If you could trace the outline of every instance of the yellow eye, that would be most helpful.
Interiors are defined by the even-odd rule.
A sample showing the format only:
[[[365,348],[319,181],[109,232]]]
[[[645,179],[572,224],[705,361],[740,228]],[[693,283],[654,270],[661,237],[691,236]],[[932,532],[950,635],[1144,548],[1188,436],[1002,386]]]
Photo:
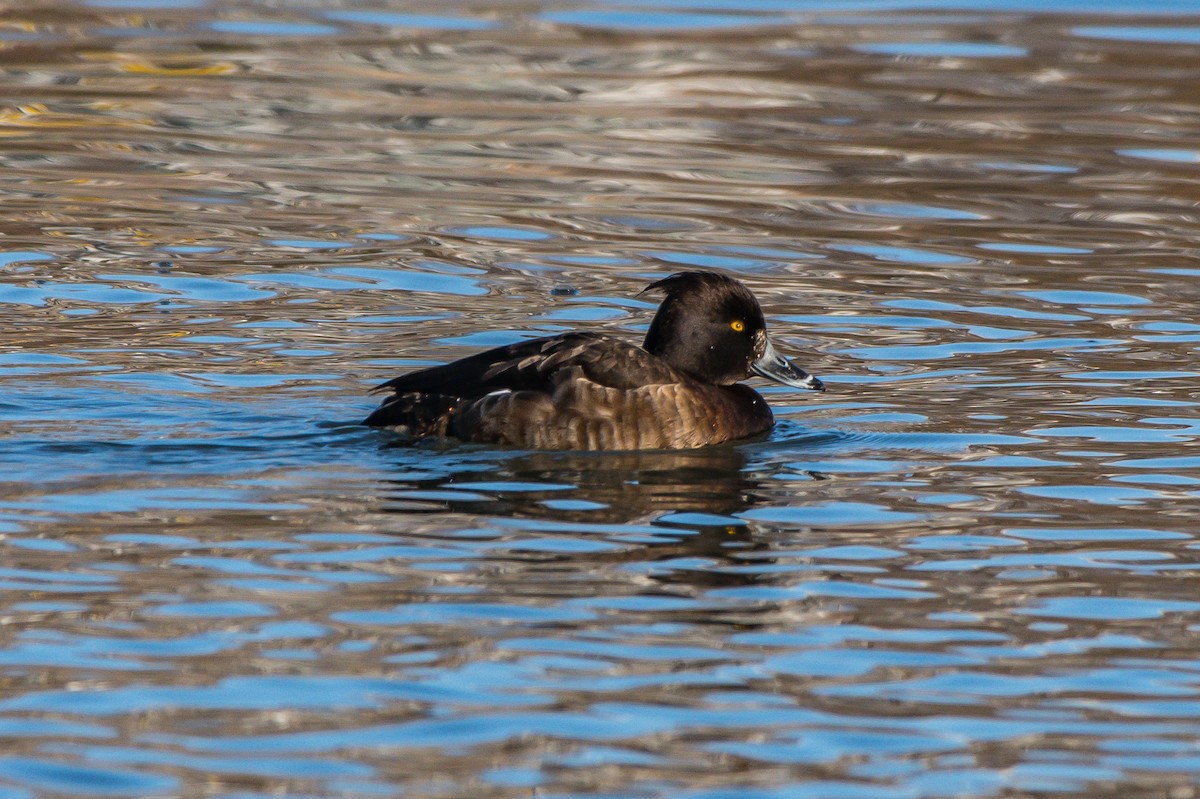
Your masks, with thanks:
[[[736,320],[730,323],[730,327],[736,332],[743,332],[745,328],[745,324],[740,320]]]

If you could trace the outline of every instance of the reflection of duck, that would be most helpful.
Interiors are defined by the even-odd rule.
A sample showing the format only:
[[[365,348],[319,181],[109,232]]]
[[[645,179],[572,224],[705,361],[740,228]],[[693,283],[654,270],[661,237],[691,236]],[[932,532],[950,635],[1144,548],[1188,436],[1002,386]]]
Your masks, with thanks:
[[[519,458],[510,463],[511,472],[517,480],[569,483],[576,489],[550,498],[548,509],[557,518],[574,518],[580,521],[603,523],[626,523],[639,520],[653,520],[667,513],[686,513],[731,516],[748,508],[748,494],[754,485],[744,472],[745,456],[734,447],[715,447],[701,450],[581,454],[577,453],[536,453]],[[533,515],[529,507],[522,513]]]
[[[751,436],[771,428],[773,416],[763,397],[739,382],[754,373],[799,388],[823,390],[822,382],[778,356],[767,337],[762,310],[751,292],[739,281],[711,272],[680,272],[647,287],[666,293],[641,347],[600,334],[577,332],[530,340],[480,353],[445,365],[402,375],[380,386],[393,392],[365,421],[367,425],[390,428],[413,437],[452,436],[464,440],[534,449],[631,450],[696,448]]]
[[[755,524],[737,519],[764,491],[763,479],[748,471],[745,448],[719,446],[685,451],[629,452],[546,452],[528,453],[460,447],[443,452],[411,447],[393,447],[395,472],[383,487],[381,511],[403,517],[395,527],[405,536],[464,545],[464,534],[472,541],[487,539],[482,551],[502,568],[481,570],[482,579],[499,592],[548,590],[578,590],[579,580],[600,580],[623,563],[637,564],[636,577],[660,584],[708,588],[775,584],[795,577],[770,569],[773,537],[758,535]],[[738,568],[752,551],[761,553],[749,569]],[[587,546],[601,538],[603,546]]]
[[[553,519],[571,523],[622,524],[659,521],[659,517],[673,513],[708,514],[712,519],[661,520],[666,525],[696,526],[738,524],[731,516],[747,509],[758,483],[744,472],[746,461],[742,452],[732,447],[715,447],[696,450],[604,453],[548,452],[517,454],[477,461],[446,461],[447,470],[437,468],[444,455],[425,455],[421,463],[397,463],[404,469],[412,468],[418,479],[404,479],[402,473],[390,482],[391,508],[403,512],[415,511],[412,501],[433,503],[425,506],[431,511],[480,512],[495,516]],[[407,461],[412,448],[394,450]]]

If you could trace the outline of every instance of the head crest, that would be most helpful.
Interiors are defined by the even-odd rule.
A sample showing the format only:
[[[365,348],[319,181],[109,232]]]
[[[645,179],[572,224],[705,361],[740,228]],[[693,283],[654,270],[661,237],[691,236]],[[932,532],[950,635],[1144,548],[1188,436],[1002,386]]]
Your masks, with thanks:
[[[646,287],[640,294],[655,291],[662,291],[669,297],[688,291],[724,287],[731,288],[735,287],[745,289],[740,282],[730,277],[714,272],[689,271],[675,273],[655,282]]]

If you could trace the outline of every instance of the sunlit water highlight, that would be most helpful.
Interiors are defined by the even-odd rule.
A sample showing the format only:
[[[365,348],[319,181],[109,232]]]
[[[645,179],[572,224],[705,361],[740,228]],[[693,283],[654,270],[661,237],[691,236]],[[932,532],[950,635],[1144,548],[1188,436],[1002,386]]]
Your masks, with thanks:
[[[1198,4],[999,2],[657,0],[644,3],[224,3],[206,0],[44,0],[0,15],[0,154],[6,211],[0,225],[0,585],[3,589],[0,797],[79,796],[897,797],[1075,795],[1190,797],[1200,781],[1197,348]],[[367,389],[397,373],[527,337],[581,327],[639,338],[654,305],[636,293],[655,277],[697,266],[738,274],[763,300],[777,344],[828,383],[824,396],[764,387],[780,422],[767,438],[684,453],[535,453],[441,444],[406,446],[356,424],[375,403]]]

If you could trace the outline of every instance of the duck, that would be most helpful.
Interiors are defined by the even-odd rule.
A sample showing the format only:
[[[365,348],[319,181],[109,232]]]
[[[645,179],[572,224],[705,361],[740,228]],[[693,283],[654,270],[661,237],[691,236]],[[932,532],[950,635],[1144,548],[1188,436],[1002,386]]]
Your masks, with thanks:
[[[824,392],[823,382],[778,354],[768,336],[762,308],[753,294],[740,280],[714,271],[683,271],[652,283],[642,293],[661,292],[663,296],[641,346],[601,332],[572,332],[530,339],[481,352],[446,364],[409,372],[375,387],[389,394],[362,424],[395,432],[412,439],[447,439],[529,450],[678,450],[711,446],[758,436],[773,427],[774,417],[764,397],[742,382],[754,374],[796,388]]]

